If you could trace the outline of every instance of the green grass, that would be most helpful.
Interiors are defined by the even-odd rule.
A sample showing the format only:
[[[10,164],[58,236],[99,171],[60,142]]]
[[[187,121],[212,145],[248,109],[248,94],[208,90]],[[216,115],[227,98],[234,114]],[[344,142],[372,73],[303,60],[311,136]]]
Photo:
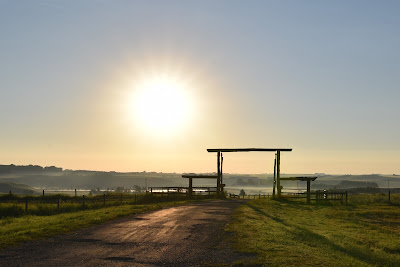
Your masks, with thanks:
[[[27,215],[20,217],[7,217],[0,219],[0,248],[3,248],[19,244],[19,243],[31,240],[39,239],[58,234],[64,233],[102,223],[111,220],[134,214],[147,212],[167,207],[183,204],[190,201],[173,201],[156,203],[132,205],[121,205],[117,206],[63,213],[49,216]]]
[[[319,266],[323,265],[334,266],[400,266],[400,206],[373,200],[374,196],[365,196],[351,196],[352,204],[346,206],[335,203],[306,205],[303,201],[287,200],[278,201],[270,199],[253,200],[240,207],[233,216],[233,221],[226,226],[226,230],[232,233],[234,246],[238,251],[257,254],[256,258],[241,263],[247,265],[259,264],[265,266],[292,266],[296,265]],[[366,199],[372,202],[368,204],[362,204]]]
[[[104,195],[85,196],[85,204],[84,206],[82,197],[76,197],[68,195],[63,195],[59,194],[55,195],[37,196],[31,196],[27,195],[23,196],[17,195],[0,195],[0,218],[11,217],[19,217],[29,215],[33,215],[46,216],[69,212],[73,212],[91,209],[97,209],[112,206],[117,206],[125,204],[143,204],[158,203],[168,201],[178,201],[188,199],[184,194],[171,194],[167,195],[155,194],[139,194],[135,195],[131,194],[120,194],[110,193],[112,194],[105,194],[106,200],[104,205]],[[213,195],[197,195],[192,198],[200,200],[201,199],[216,197]]]

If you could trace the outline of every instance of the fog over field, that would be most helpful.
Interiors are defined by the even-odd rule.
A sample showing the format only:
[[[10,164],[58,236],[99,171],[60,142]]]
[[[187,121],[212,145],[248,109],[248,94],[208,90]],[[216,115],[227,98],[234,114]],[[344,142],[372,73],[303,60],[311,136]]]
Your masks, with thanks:
[[[136,172],[123,173],[117,172],[105,172],[81,170],[65,170],[55,167],[28,166],[0,165],[0,183],[10,183],[26,185],[39,191],[43,189],[50,190],[70,190],[74,189],[91,190],[95,189],[106,190],[114,190],[119,187],[127,189],[133,189],[138,186],[144,189],[148,187],[171,186],[188,186],[188,180],[181,177],[182,174],[178,173]],[[313,190],[330,189],[374,188],[376,188],[374,192],[379,192],[378,189],[387,190],[389,181],[389,188],[400,188],[400,176],[394,175],[381,175],[377,174],[355,175],[333,175],[320,173],[318,174],[282,174],[281,177],[306,176],[318,176],[317,180],[310,185]],[[223,175],[223,182],[225,183],[227,192],[236,193],[242,189],[249,193],[256,193],[267,194],[272,191],[273,173],[261,174],[230,174],[228,173]],[[282,183],[284,192],[297,192],[305,189],[307,183],[299,181],[286,181]],[[198,179],[194,181],[193,186],[215,186],[215,181],[207,179]],[[5,193],[17,190],[4,186],[0,186],[0,192]]]

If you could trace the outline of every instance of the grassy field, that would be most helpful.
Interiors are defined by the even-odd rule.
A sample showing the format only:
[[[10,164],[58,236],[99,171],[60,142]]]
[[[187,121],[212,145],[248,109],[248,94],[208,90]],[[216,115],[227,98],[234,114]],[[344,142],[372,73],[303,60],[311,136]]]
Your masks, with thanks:
[[[65,233],[85,227],[87,227],[105,222],[109,220],[115,219],[134,214],[151,211],[166,207],[183,204],[189,202],[188,200],[183,200],[179,201],[169,201],[156,203],[129,205],[125,204],[116,206],[112,206],[88,210],[82,210],[51,215],[52,216],[26,215],[19,217],[5,217],[0,220],[0,249],[21,243],[21,242],[48,237],[57,234]]]
[[[246,265],[259,264],[265,266],[292,266],[296,265],[319,266],[323,265],[334,266],[400,266],[400,206],[382,201],[386,197],[369,195],[361,195],[359,196],[351,196],[351,203],[347,206],[334,203],[305,205],[304,201],[261,199],[251,201],[240,207],[234,215],[231,223],[226,226],[226,231],[231,232],[234,246],[238,251],[257,254],[257,258],[242,263]],[[393,200],[399,201],[400,195],[393,195]]]
[[[51,194],[43,196],[23,195],[10,195],[6,194],[0,195],[0,219],[8,217],[19,217],[29,215],[34,215],[45,216],[91,209],[97,209],[112,206],[117,206],[127,204],[145,204],[158,203],[168,201],[174,201],[185,200],[188,198],[183,194],[171,194],[167,195],[155,194],[133,194],[109,193],[102,195],[104,194],[82,197],[76,197],[69,195],[55,194]],[[203,199],[213,197],[215,195],[195,195],[194,199]]]

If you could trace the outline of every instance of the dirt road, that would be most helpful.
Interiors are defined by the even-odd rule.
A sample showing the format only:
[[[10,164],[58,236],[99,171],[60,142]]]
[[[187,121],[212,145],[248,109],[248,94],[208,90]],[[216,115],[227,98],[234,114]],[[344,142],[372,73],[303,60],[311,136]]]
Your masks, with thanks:
[[[229,265],[245,256],[230,250],[223,228],[235,208],[244,203],[244,200],[218,200],[216,201],[198,202],[181,206],[164,209],[146,214],[137,215],[85,229],[72,233],[58,236],[42,241],[29,242],[19,247],[0,251],[0,266],[7,266],[198,266],[224,264]]]

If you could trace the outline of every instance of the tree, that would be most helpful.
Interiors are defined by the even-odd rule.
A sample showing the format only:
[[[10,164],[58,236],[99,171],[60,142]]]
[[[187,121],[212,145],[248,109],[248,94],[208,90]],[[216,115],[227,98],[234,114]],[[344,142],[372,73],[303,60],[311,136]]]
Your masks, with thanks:
[[[142,189],[140,186],[136,185],[134,185],[134,189],[137,193],[141,193]]]
[[[122,187],[117,187],[115,190],[116,193],[120,193],[124,192],[124,188]]]
[[[245,196],[246,194],[244,190],[242,188],[239,194],[239,196]]]

